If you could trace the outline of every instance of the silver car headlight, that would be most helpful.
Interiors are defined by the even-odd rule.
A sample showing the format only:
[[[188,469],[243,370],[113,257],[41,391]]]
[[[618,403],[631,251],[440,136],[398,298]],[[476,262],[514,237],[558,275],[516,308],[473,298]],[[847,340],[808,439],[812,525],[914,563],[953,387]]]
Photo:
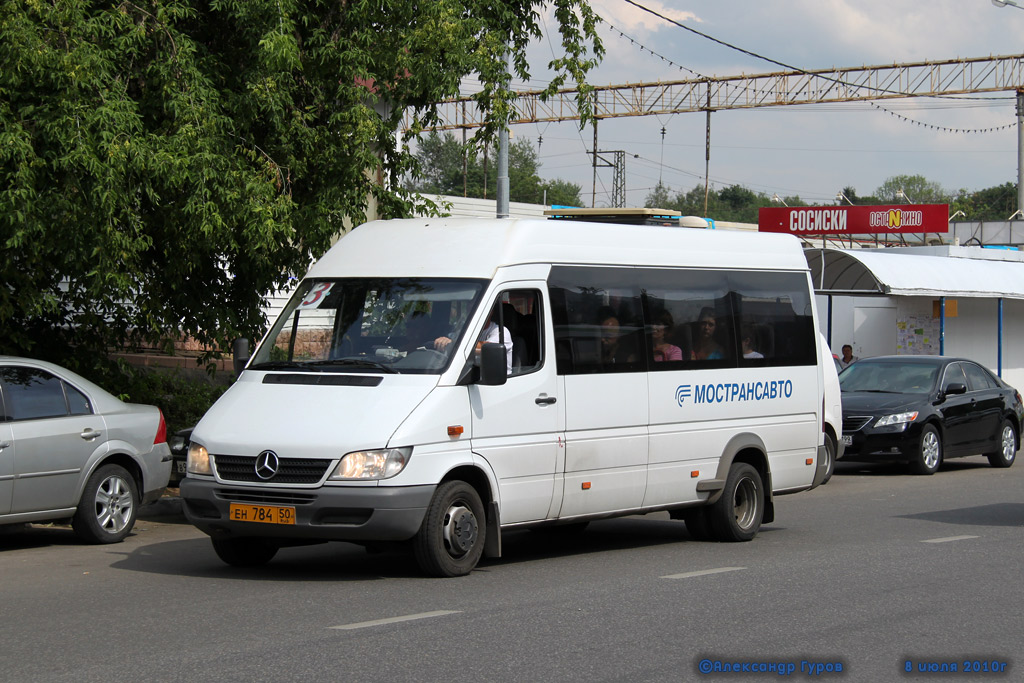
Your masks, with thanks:
[[[192,440],[190,444],[186,461],[186,469],[188,473],[203,475],[213,475],[212,470],[210,456],[206,448]]]
[[[888,415],[881,417],[874,425],[875,427],[898,426],[905,430],[907,424],[913,422],[918,416],[918,411],[914,411]]]
[[[331,480],[365,480],[384,479],[396,476],[405,468],[411,456],[412,447],[405,447],[351,452],[344,456],[329,478]]]

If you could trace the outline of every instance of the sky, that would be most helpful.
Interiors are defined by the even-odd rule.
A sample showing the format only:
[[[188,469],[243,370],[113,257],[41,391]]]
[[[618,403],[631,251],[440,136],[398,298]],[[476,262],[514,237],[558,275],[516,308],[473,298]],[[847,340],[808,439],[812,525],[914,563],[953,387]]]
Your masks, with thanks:
[[[1017,134],[1014,92],[1002,92],[958,99],[912,98],[879,101],[881,109],[866,102],[775,107],[714,112],[711,123],[710,185],[717,189],[736,184],[770,196],[799,197],[806,203],[835,203],[836,193],[848,186],[867,196],[895,175],[921,175],[948,191],[983,189],[1017,180]],[[806,70],[1024,54],[1024,9],[996,6],[989,0],[638,0],[639,4],[715,38],[776,61]],[[783,68],[691,33],[621,0],[591,0],[591,6],[604,20],[599,29],[607,54],[588,80],[596,86],[691,79],[692,72],[719,77],[771,73]],[[599,149],[626,151],[626,206],[640,206],[660,180],[674,193],[705,185],[705,113],[697,113],[606,119],[598,123]],[[578,122],[517,124],[510,129],[513,139],[539,140],[540,175],[546,179],[560,178],[580,185],[585,205],[611,206],[612,169],[599,169],[595,193],[591,160],[593,128],[579,129]],[[551,78],[546,66],[557,43],[556,24],[549,11],[544,24],[551,35],[530,47],[531,82],[516,82],[517,89],[539,89]],[[960,130],[998,128],[988,133],[946,132],[929,126]]]

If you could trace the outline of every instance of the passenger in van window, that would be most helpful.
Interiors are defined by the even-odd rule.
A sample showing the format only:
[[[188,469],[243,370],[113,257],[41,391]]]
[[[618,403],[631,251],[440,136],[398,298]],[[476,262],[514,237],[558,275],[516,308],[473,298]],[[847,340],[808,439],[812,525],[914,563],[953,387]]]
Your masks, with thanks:
[[[748,359],[761,359],[765,357],[754,348],[756,335],[754,326],[748,323],[743,325],[741,329],[741,339],[743,358]]]
[[[680,348],[665,341],[672,330],[674,325],[671,314],[667,310],[663,310],[655,316],[651,330],[653,349],[653,358],[654,362],[669,361],[677,361],[682,360],[682,352]]]
[[[724,358],[724,350],[715,339],[715,334],[717,323],[713,308],[705,307],[701,311],[696,324],[696,332],[694,341],[693,360],[708,360]]]
[[[630,363],[636,360],[635,354],[622,340],[621,326],[617,317],[611,313],[609,309],[603,309],[600,316],[601,336],[601,358],[602,364]]]

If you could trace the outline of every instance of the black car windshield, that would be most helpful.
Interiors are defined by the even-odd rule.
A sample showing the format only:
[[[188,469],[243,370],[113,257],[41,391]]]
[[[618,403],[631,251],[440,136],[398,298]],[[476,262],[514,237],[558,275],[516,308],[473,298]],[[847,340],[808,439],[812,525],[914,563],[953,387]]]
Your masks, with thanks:
[[[248,367],[252,369],[310,372],[356,372],[438,374],[448,366],[449,357],[461,337],[486,285],[483,280],[419,278],[348,278],[303,281],[260,346]],[[442,351],[433,349],[433,341],[445,336],[453,341]]]
[[[939,369],[939,364],[884,361],[875,362],[869,359],[864,359],[852,364],[842,372],[839,379],[842,391],[849,392],[854,391],[905,394],[922,394],[930,392],[934,386]]]

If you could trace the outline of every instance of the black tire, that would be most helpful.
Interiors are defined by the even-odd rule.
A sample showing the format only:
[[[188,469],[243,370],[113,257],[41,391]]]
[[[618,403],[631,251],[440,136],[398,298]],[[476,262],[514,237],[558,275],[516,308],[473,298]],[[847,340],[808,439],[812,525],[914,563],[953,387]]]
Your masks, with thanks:
[[[911,468],[914,473],[922,475],[932,475],[938,470],[942,460],[942,442],[940,434],[933,424],[925,424],[922,429],[918,450],[915,458],[911,463]]]
[[[687,510],[683,513],[683,517],[687,530],[693,539],[697,541],[704,541],[711,540],[712,534],[707,513],[707,508],[701,507]]]
[[[436,490],[427,510],[420,529],[413,541],[414,554],[419,567],[426,574],[439,577],[453,577],[469,574],[476,566],[483,552],[487,528],[483,505],[475,489],[465,482],[456,480],[443,483]]]
[[[236,567],[256,567],[265,565],[275,556],[279,548],[277,544],[262,538],[253,538],[243,537],[240,538],[211,539],[214,550],[220,559],[227,564]]]
[[[139,500],[137,485],[133,477],[121,465],[107,464],[94,471],[87,481],[72,521],[73,530],[82,539],[91,543],[103,544],[119,542],[131,532],[138,512]]]
[[[764,490],[761,476],[753,466],[745,463],[732,463],[723,492],[719,499],[706,510],[711,533],[714,539],[725,542],[743,542],[752,540],[758,532],[764,513]]]
[[[1000,450],[985,454],[992,467],[1003,468],[1009,468],[1014,462],[1017,449],[1017,436],[1013,424],[1008,420],[1004,419],[997,437],[997,443]]]
[[[835,469],[837,448],[835,440],[830,434],[824,433],[824,443],[827,461],[826,468],[826,472],[821,482],[821,485],[827,484],[833,475]]]

